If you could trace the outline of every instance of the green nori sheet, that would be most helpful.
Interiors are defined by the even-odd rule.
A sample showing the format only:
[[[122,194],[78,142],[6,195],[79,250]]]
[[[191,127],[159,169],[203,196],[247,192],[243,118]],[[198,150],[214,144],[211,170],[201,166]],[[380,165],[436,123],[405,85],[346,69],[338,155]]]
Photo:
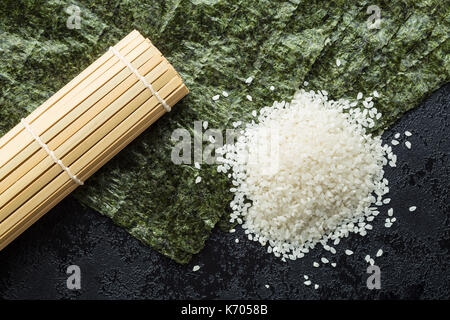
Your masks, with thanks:
[[[171,160],[173,129],[185,128],[193,134],[194,121],[209,121],[209,128],[230,129],[233,121],[250,119],[251,112],[280,99],[288,99],[306,79],[310,84],[307,88],[327,90],[332,98],[354,98],[359,91],[369,95],[374,89],[382,94],[375,105],[384,115],[373,130],[378,133],[394,122],[405,112],[414,107],[428,94],[449,80],[449,2],[434,0],[408,1],[378,1],[382,17],[380,29],[367,29],[369,1],[308,1],[292,0],[287,2],[247,0],[183,0],[155,1],[143,0],[59,1],[3,0],[0,4],[0,137],[111,46],[134,28],[149,37],[181,74],[191,92],[187,97],[90,179],[86,186],[77,190],[74,195],[83,203],[99,211],[127,230],[135,237],[178,262],[185,263],[202,248],[211,231],[217,224],[226,230],[231,197],[228,179],[215,171],[215,166],[203,164],[201,170],[194,169],[192,165],[174,165]],[[75,4],[81,8],[81,29],[68,29],[66,8]],[[230,95],[213,103],[210,97],[227,90]],[[244,84],[249,75],[256,77],[251,85]],[[200,184],[193,182],[198,174],[203,178]],[[248,93],[253,97],[253,103],[244,98]],[[335,66],[338,58],[342,61],[341,67]],[[268,90],[273,84],[275,91]]]

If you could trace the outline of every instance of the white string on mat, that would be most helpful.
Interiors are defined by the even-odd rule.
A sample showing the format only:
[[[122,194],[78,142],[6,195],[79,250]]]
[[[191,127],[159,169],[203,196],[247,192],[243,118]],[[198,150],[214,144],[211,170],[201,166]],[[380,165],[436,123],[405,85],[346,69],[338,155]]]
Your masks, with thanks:
[[[167,112],[171,112],[171,108],[166,102],[163,98],[161,98],[157,91],[155,91],[151,84],[149,84],[145,78],[141,75],[139,73],[137,69],[132,66],[130,62],[125,59],[125,57],[120,54],[118,50],[111,46],[109,50],[123,62],[138,78],[140,80],[141,80],[145,87],[147,87],[150,91],[157,99],[163,106]]]
[[[49,149],[49,148],[32,129],[28,122],[24,119],[20,119],[22,124],[38,144],[40,145],[42,149],[44,149],[53,161],[54,163],[59,165],[63,171],[65,171],[70,178],[76,183],[81,186],[84,185],[84,182],[77,178],[76,175],[72,174],[72,173],[69,168],[64,165],[61,160],[57,158],[53,151]]]

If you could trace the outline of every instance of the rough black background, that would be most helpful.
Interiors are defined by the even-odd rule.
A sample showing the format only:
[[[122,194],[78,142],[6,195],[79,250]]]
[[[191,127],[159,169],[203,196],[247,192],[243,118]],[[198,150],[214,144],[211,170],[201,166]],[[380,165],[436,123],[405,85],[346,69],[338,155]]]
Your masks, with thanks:
[[[390,141],[396,132],[412,131],[413,135],[407,139],[413,143],[410,151],[404,145],[405,138],[402,133],[401,144],[393,148],[398,157],[398,168],[386,168],[386,175],[390,183],[391,202],[374,221],[374,228],[366,237],[352,236],[338,244],[336,256],[318,248],[301,260],[284,263],[265,251],[259,244],[246,240],[240,227],[234,234],[216,231],[208,241],[204,250],[187,265],[179,265],[142,244],[109,220],[91,209],[85,208],[70,197],[65,200],[0,253],[0,297],[6,299],[246,299],[450,299],[449,249],[450,245],[450,214],[449,187],[450,125],[449,120],[450,84],[447,84],[406,115],[384,135],[385,141]],[[379,248],[384,249],[384,255],[374,260],[381,270],[381,290],[369,290],[366,285],[367,267],[364,257],[368,254],[374,257]],[[66,286],[66,269],[71,264],[79,265],[82,273],[81,290],[69,291]],[[397,220],[391,228],[385,228],[386,210],[393,207]],[[312,261],[318,261],[323,256],[338,264],[334,269],[330,264],[317,268],[312,267]],[[314,282],[320,285],[319,290],[303,285],[305,273]],[[348,248],[356,253],[347,257],[343,251]],[[407,211],[412,204],[419,208],[414,212]],[[195,264],[202,268],[196,272],[191,271]]]

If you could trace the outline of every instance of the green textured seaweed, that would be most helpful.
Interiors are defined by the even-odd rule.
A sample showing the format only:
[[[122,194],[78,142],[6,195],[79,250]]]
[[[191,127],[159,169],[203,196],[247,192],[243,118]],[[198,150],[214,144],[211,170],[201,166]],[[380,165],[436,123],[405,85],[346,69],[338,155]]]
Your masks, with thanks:
[[[181,74],[192,93],[98,172],[74,194],[80,201],[107,216],[138,239],[180,263],[187,263],[192,255],[199,252],[215,226],[227,227],[228,205],[232,196],[227,178],[217,173],[214,166],[203,164],[201,170],[194,169],[192,165],[174,165],[171,160],[173,129],[184,128],[193,133],[194,121],[208,121],[210,128],[232,128],[232,122],[249,120],[251,112],[270,104],[275,100],[288,99],[307,79],[309,88],[327,90],[332,98],[354,98],[359,91],[369,95],[374,89],[382,93],[375,106],[384,114],[373,130],[380,132],[417,104],[428,94],[449,80],[449,1],[426,0],[418,1],[336,1],[176,0],[133,0],[67,1],[63,0],[33,1],[2,0],[0,7],[0,136],[6,132],[115,43],[135,28],[149,37]],[[67,7],[77,5],[81,11],[81,29],[67,29]],[[369,29],[367,8],[374,3],[381,11],[380,29]],[[210,98],[225,89],[230,96],[214,102]],[[256,78],[250,86],[244,82],[249,76]],[[200,185],[194,182],[197,175],[203,177]],[[247,93],[253,97],[252,103],[246,99]],[[336,65],[336,59],[341,59],[341,67]]]

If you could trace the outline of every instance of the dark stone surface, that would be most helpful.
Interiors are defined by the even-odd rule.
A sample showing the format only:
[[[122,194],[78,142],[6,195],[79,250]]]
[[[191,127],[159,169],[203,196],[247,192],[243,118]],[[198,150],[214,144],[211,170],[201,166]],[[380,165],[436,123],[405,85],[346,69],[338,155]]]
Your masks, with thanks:
[[[387,168],[386,176],[390,182],[391,204],[383,207],[382,212],[374,221],[374,228],[366,237],[352,236],[338,244],[336,256],[318,248],[301,260],[285,263],[265,252],[265,248],[245,239],[240,228],[233,234],[216,231],[207,243],[206,248],[188,265],[179,265],[143,245],[97,212],[83,207],[72,198],[65,200],[0,253],[0,297],[8,299],[53,299],[57,298],[108,299],[203,299],[207,298],[248,299],[449,299],[450,278],[449,261],[450,234],[449,167],[450,143],[449,109],[450,101],[450,84],[446,84],[414,110],[405,115],[396,125],[384,134],[385,141],[390,141],[395,133],[410,130],[414,135],[407,139],[412,142],[412,149],[408,150],[402,144],[393,148],[398,156],[398,168]],[[368,254],[374,257],[379,248],[383,248],[384,256],[374,259],[381,270],[381,290],[370,290],[366,288],[367,265],[363,258]],[[66,288],[66,268],[73,264],[79,265],[82,273],[81,290],[71,291]],[[322,255],[337,263],[336,269],[329,265],[314,269],[311,262],[318,261]],[[388,207],[393,207],[397,220],[391,228],[384,228]],[[321,286],[317,291],[304,285],[304,273]],[[348,248],[356,253],[347,257],[343,251]],[[417,211],[412,213],[407,210],[412,205],[417,205]],[[192,267],[198,264],[202,268],[194,273]],[[234,243],[237,237],[241,243]]]

